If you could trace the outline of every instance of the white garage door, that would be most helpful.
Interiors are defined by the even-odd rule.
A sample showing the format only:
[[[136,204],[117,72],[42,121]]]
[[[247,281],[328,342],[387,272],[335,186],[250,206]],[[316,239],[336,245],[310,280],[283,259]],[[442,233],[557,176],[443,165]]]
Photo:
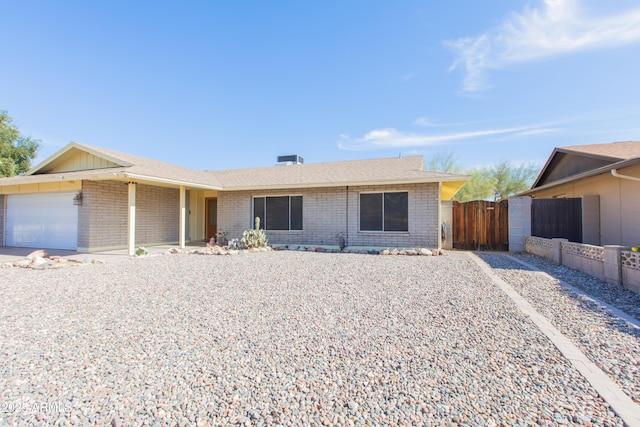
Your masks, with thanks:
[[[75,193],[50,193],[48,194],[37,194],[11,195],[7,196],[5,239],[5,246],[65,249],[76,250],[77,243],[78,206],[74,205],[73,200]]]

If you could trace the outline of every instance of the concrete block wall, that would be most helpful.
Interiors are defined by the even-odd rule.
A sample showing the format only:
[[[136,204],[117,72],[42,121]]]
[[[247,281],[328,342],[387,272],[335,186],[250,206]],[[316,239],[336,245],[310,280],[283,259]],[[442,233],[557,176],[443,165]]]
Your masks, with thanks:
[[[526,237],[526,252],[552,260],[558,264],[581,271],[614,285],[620,285],[635,292],[640,293],[640,253],[629,251],[628,247],[616,245],[599,246],[569,242],[565,239],[547,239],[536,237]]]
[[[525,251],[525,238],[531,235],[531,197],[511,197],[509,200],[509,213],[508,217],[509,227],[509,251],[514,252],[520,252]]]
[[[78,221],[78,250],[92,251],[111,248],[126,247],[128,236],[128,183],[117,181],[83,181],[83,204],[79,206]],[[178,242],[179,226],[179,189],[137,184],[136,197],[136,245],[142,245],[173,242]]]
[[[409,185],[320,188],[293,190],[220,192],[218,196],[218,230],[226,232],[227,239],[240,238],[243,231],[253,227],[252,208],[253,197],[299,195],[303,196],[303,231],[266,231],[270,244],[339,245],[339,233],[347,237],[346,243],[350,246],[419,247],[436,247],[438,234],[438,183]],[[409,233],[391,233],[359,232],[359,193],[364,192],[378,192],[407,191],[409,194]]]

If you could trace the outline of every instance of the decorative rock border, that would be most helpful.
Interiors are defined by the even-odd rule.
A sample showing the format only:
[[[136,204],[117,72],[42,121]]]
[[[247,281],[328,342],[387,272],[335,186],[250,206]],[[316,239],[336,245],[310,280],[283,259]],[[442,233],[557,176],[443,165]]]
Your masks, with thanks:
[[[284,251],[282,250],[307,252],[326,253],[345,253],[358,254],[381,255],[385,256],[392,255],[419,256],[434,256],[443,255],[442,251],[437,249],[431,250],[425,248],[405,249],[400,249],[396,248],[392,249],[387,248],[382,250],[377,249],[355,248],[344,248],[346,249],[320,247],[300,245],[277,245],[272,248],[273,250]]]
[[[70,259],[58,256],[48,256],[48,253],[44,250],[35,250],[22,259],[11,262],[5,262],[0,265],[1,268],[11,268],[16,267],[36,270],[53,269],[57,269],[65,267],[92,264],[104,264],[104,261],[92,258],[87,256],[84,260]]]

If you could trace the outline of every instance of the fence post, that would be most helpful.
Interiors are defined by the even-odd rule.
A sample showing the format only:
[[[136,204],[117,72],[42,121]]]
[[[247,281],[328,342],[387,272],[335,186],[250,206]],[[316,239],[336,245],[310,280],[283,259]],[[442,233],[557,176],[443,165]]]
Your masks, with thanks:
[[[564,242],[568,242],[568,239],[560,238],[553,238],[551,242],[552,247],[551,250],[551,254],[552,260],[556,263],[560,265],[562,265],[562,243]]]
[[[510,197],[508,200],[509,205],[508,210],[508,225],[509,229],[508,233],[509,249],[510,252],[520,252],[525,251],[525,237],[531,236],[531,197]]]
[[[621,251],[627,248],[626,247],[617,245],[604,245],[604,274],[606,283],[621,285],[622,283]]]

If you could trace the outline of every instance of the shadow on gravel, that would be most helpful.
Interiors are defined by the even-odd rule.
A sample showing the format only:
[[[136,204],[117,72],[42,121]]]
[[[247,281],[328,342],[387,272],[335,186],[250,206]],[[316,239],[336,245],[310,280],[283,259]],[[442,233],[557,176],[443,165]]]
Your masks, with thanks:
[[[640,321],[638,314],[624,308],[633,307],[640,307],[640,295],[621,287],[602,282],[601,287],[606,288],[606,295],[596,294],[588,289],[584,289],[577,283],[567,281],[552,270],[536,265],[541,270],[545,272],[558,281],[564,281],[577,288],[588,295],[594,297],[611,305]],[[559,292],[575,301],[580,309],[593,314],[597,317],[604,317],[607,326],[640,340],[640,328],[633,327],[624,320],[615,316],[595,302],[586,299],[580,295],[558,285]],[[490,266],[500,276],[500,270],[509,270],[513,272],[535,272],[522,265],[515,262],[499,252],[475,252],[478,256]],[[506,280],[519,293],[535,306],[534,302],[520,291],[517,285]],[[579,275],[583,273],[563,267],[565,269]],[[593,282],[599,280],[592,277]]]

